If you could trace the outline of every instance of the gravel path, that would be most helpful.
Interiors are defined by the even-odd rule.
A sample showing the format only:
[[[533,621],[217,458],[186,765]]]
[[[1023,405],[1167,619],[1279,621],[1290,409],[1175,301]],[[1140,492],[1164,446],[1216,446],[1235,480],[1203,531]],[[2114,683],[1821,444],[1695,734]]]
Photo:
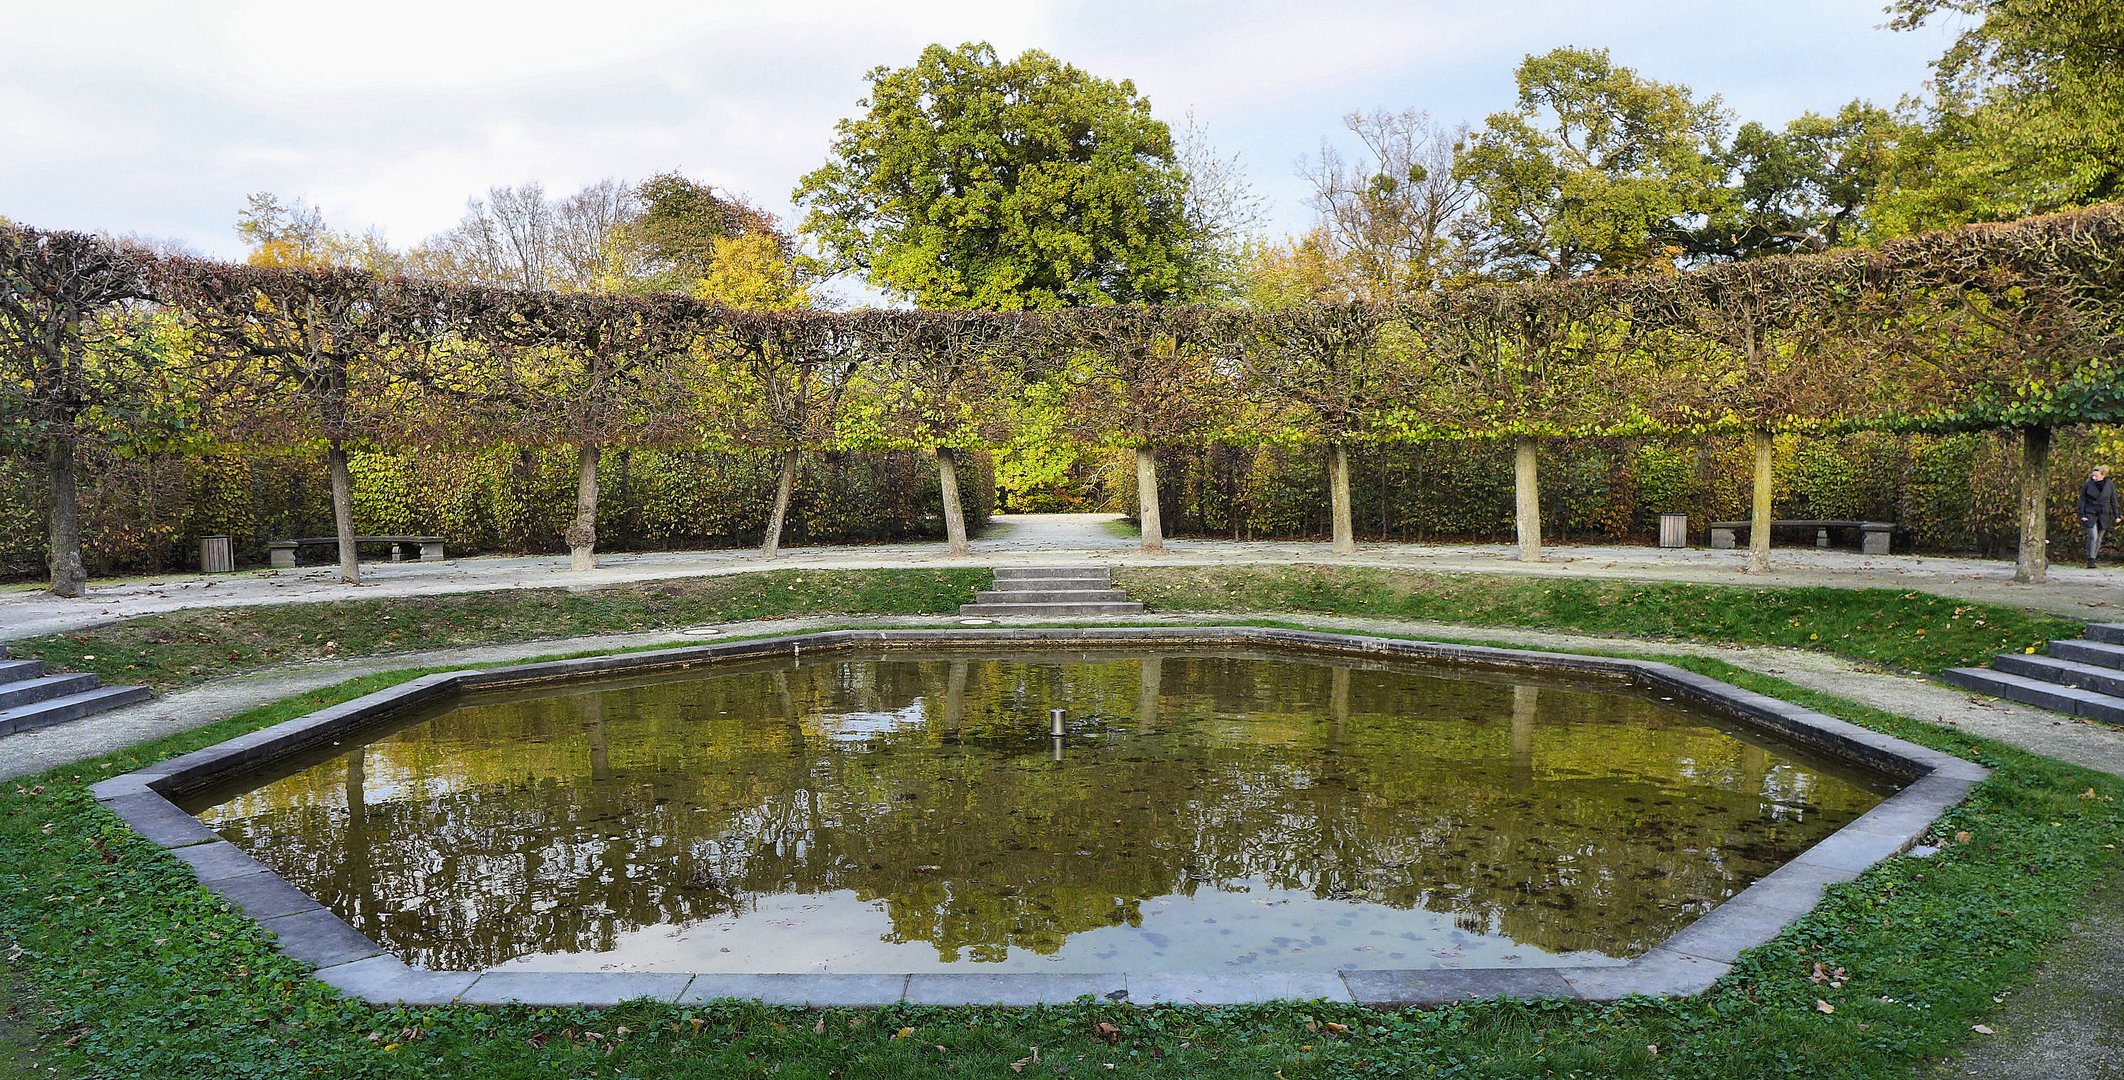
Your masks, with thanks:
[[[1353,555],[1335,555],[1323,543],[1172,540],[1165,555],[1147,555],[1108,526],[1118,515],[997,515],[966,558],[950,558],[935,544],[793,548],[769,562],[750,549],[604,555],[596,571],[572,572],[565,556],[477,557],[435,563],[365,563],[362,587],[338,585],[330,567],[217,575],[171,575],[95,584],[86,600],[63,600],[25,589],[0,593],[0,641],[61,632],[156,612],[187,608],[311,602],[350,598],[426,595],[518,588],[593,588],[642,581],[751,572],[771,568],[841,569],[1085,563],[1099,565],[1318,564],[1384,567],[1419,572],[1516,574],[1735,584],[1920,590],[1956,598],[2010,604],[2099,621],[2124,620],[2124,570],[2057,566],[2044,586],[2015,585],[2009,563],[1987,560],[1868,555],[1807,547],[1777,548],[1773,572],[1754,576],[1744,571],[1746,552],[1610,546],[1551,547],[1544,563],[1520,563],[1511,546],[1458,544],[1365,544]]]

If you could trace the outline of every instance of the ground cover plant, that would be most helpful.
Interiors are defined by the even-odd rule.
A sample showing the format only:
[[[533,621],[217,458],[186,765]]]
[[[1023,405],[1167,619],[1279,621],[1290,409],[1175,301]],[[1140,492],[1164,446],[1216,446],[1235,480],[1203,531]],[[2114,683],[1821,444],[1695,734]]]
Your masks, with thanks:
[[[171,689],[224,674],[295,661],[372,655],[443,647],[668,628],[798,614],[912,614],[954,611],[989,582],[986,568],[959,569],[791,570],[679,579],[590,590],[516,589],[429,597],[337,600],[316,603],[190,610],[147,616],[75,632],[8,643],[13,656],[42,659],[54,667],[95,673],[107,680]]]
[[[1694,584],[1435,574],[1328,566],[1117,568],[1115,582],[1155,611],[1296,612],[1436,620],[1479,626],[1533,627],[1623,636],[1816,649],[1898,669],[1933,673],[2082,632],[2076,620],[1915,592],[1826,588],[1770,589]],[[881,614],[948,613],[987,585],[988,569],[790,570],[675,580],[594,590],[510,590],[424,598],[387,598],[173,612],[9,643],[12,654],[121,683],[143,683],[166,690],[270,664],[814,613]]]
[[[1646,638],[1792,647],[1827,652],[1895,669],[1934,674],[1949,667],[1987,664],[1994,654],[2036,648],[2049,639],[2079,637],[2083,622],[2002,605],[1961,601],[1917,591],[1823,587],[1773,588],[1621,580],[1532,578],[1512,575],[1440,575],[1374,568],[1298,565],[1294,566],[1130,567],[1115,570],[1114,583],[1154,611],[1296,612],[1441,621],[1483,626],[1536,628]]]
[[[1258,1076],[1899,1077],[1973,1037],[1973,1027],[2083,909],[2090,886],[2118,869],[2124,781],[1806,691],[1705,658],[1684,666],[1988,764],[1995,774],[1935,827],[1938,856],[1894,859],[1841,887],[1702,998],[1594,1003],[1498,1001],[1398,1012],[1303,1002],[1232,1008],[1140,1007],[1103,1001],[1034,1009],[897,1007],[872,1012],[781,1009],[734,1001],[686,1008],[642,1002],[609,1009],[369,1008],[343,999],[270,950],[264,933],[201,890],[179,862],[135,837],[86,794],[94,780],[422,674],[416,670],[364,677],[138,748],[12,783],[0,799],[0,925],[18,998],[11,1033],[32,1076],[787,1076],[1084,1075]]]

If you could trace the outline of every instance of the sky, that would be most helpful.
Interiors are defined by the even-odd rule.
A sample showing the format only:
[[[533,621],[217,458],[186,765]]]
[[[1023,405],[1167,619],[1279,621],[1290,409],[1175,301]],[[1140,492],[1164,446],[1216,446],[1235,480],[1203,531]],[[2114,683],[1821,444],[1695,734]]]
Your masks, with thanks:
[[[601,0],[596,4],[277,0],[1,0],[0,215],[27,224],[164,238],[219,257],[244,253],[232,225],[248,193],[266,191],[316,204],[336,229],[378,229],[405,247],[457,223],[470,196],[535,179],[558,196],[610,175],[632,180],[672,169],[737,192],[795,225],[789,195],[800,176],[824,162],[836,120],[858,113],[869,69],[910,64],[929,42],[989,41],[1005,56],[1036,47],[1101,77],[1130,80],[1177,129],[1191,112],[1222,156],[1235,155],[1267,207],[1271,232],[1301,232],[1312,220],[1297,165],[1329,139],[1348,150],[1340,119],[1350,111],[1424,109],[1443,122],[1473,124],[1513,103],[1512,69],[1524,56],[1564,45],[1603,48],[1647,77],[1718,95],[1736,119],[1775,124],[1863,97],[1884,105],[1920,91],[1954,26],[1891,33],[1878,0],[1316,0],[1301,4],[1223,0],[886,3],[879,0]]]

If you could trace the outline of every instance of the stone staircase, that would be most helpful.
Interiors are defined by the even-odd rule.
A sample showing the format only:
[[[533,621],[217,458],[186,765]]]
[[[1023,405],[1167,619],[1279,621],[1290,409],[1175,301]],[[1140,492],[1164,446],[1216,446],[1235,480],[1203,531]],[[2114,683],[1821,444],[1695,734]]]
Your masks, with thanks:
[[[1943,679],[1957,686],[2078,716],[2124,725],[2124,624],[2093,624],[2083,639],[2050,641],[2046,645],[2047,656],[2015,653],[1996,656],[1990,668],[1955,668],[1942,673]]]
[[[10,659],[6,648],[0,645],[0,737],[71,721],[151,698],[150,689],[139,686],[103,687],[96,676],[87,674],[47,674],[42,660]]]
[[[1141,614],[1143,604],[1130,600],[1124,592],[1111,588],[1111,569],[1091,567],[996,568],[993,589],[977,592],[975,602],[961,606],[962,616],[1027,616],[1044,617]]]

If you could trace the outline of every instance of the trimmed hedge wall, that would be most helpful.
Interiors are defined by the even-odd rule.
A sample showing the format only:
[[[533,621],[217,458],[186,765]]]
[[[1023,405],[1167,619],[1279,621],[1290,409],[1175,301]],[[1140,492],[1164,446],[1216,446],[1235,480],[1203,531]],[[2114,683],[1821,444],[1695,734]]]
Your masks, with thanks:
[[[1825,438],[1780,437],[1775,453],[1775,515],[1781,518],[1868,519],[1901,523],[1895,550],[2010,557],[2018,541],[2014,474],[2019,454],[2014,438],[1987,433],[1932,437],[1867,433]],[[1694,543],[1702,544],[1709,521],[1747,518],[1753,468],[1743,439],[1714,438],[1701,440],[1580,440],[1543,442],[1540,457],[1544,539],[1652,543],[1661,512],[1689,513]],[[1351,455],[1353,518],[1360,539],[1403,541],[1507,539],[1513,532],[1512,449],[1505,443],[1469,442],[1353,448]],[[1168,535],[1234,539],[1315,539],[1330,532],[1324,448],[1208,447],[1159,452],[1161,512]],[[2117,429],[2075,429],[2056,433],[2051,487],[2052,535],[2059,553],[2077,553],[2080,535],[2072,504],[2091,464],[2118,456],[2124,437]],[[1134,510],[1133,470],[1116,468],[1109,476],[1124,510]]]
[[[196,569],[198,537],[226,532],[236,538],[238,565],[263,563],[270,538],[331,535],[330,499],[321,450],[252,452],[139,459],[92,453],[82,461],[84,556],[92,576]],[[576,479],[573,451],[502,450],[355,453],[351,462],[356,530],[364,534],[416,533],[443,535],[450,555],[565,552],[560,533],[573,517]],[[735,547],[759,544],[771,505],[778,462],[768,455],[608,450],[600,467],[599,551]],[[925,453],[809,454],[802,461],[783,544],[885,542],[943,537],[941,499],[935,462]],[[0,578],[31,578],[46,573],[44,487],[40,463],[0,458]],[[992,471],[987,454],[963,454],[959,480],[970,531],[985,525],[993,506]]]

